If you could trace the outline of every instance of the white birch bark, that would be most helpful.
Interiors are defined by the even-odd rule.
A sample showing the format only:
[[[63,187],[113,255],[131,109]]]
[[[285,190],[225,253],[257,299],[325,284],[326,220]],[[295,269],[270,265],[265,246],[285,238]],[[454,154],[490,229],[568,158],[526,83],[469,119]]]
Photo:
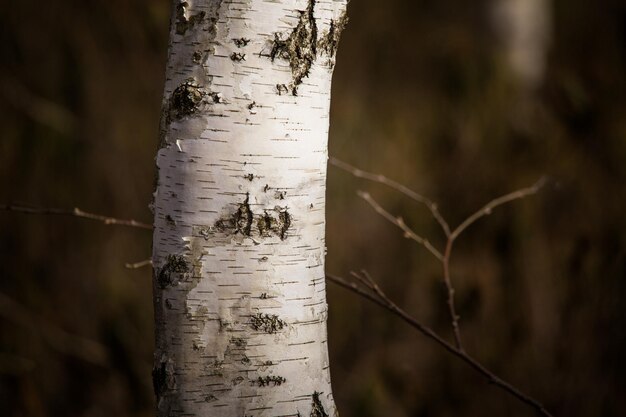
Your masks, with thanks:
[[[218,416],[222,417],[267,416],[334,416],[336,412],[331,390],[327,347],[324,261],[325,251],[325,189],[330,86],[336,46],[345,21],[345,0],[174,0],[161,130],[161,144],[157,156],[158,177],[153,206],[155,217],[153,252],[156,331],[155,367],[153,373],[159,416]]]
[[[494,26],[498,33],[511,71],[525,90],[533,91],[543,81],[551,35],[551,0],[495,0],[492,7],[492,17]]]

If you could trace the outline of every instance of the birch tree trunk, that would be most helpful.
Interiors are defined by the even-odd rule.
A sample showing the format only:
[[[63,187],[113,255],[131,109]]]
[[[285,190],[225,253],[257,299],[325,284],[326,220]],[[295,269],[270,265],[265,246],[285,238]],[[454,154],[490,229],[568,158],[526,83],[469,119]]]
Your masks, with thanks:
[[[345,23],[345,0],[174,0],[159,149],[156,160],[158,176],[153,206],[155,216],[153,248],[156,349],[153,376],[159,416],[218,416],[222,417],[273,416],[334,416],[336,412],[331,390],[327,347],[324,261],[325,251],[325,189],[331,77],[338,40]]]

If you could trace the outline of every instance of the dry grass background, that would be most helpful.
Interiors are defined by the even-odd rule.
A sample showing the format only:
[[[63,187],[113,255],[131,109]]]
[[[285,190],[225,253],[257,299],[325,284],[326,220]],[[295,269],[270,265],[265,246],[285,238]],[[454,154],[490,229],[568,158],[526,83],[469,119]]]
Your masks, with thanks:
[[[350,23],[342,38],[334,80],[330,154],[402,182],[440,202],[440,209],[454,225],[494,196],[528,185],[545,173],[552,184],[535,197],[498,210],[467,231],[451,260],[466,348],[503,376],[535,396],[559,416],[621,416],[626,414],[626,330],[626,215],[626,6],[619,0],[592,2],[553,1],[553,33],[543,82],[531,93],[523,92],[511,72],[489,20],[489,1],[355,0],[350,4]],[[159,110],[167,46],[168,2],[164,0],[61,0],[53,2],[4,2],[0,16],[0,201],[21,201],[50,206],[74,207],[151,222],[147,207],[152,190]],[[153,341],[150,271],[124,269],[124,262],[143,260],[150,254],[150,233],[69,219],[20,215],[0,212],[0,330],[0,414],[4,416],[151,416],[153,404],[150,377]],[[342,416],[531,416],[531,412],[388,314],[338,288],[330,287],[330,342],[334,390]],[[394,300],[445,335],[451,337],[439,267],[426,251],[404,238],[354,194],[357,189],[366,190],[440,247],[445,242],[427,211],[380,186],[357,180],[331,167],[328,198],[328,270],[340,274],[366,267]]]

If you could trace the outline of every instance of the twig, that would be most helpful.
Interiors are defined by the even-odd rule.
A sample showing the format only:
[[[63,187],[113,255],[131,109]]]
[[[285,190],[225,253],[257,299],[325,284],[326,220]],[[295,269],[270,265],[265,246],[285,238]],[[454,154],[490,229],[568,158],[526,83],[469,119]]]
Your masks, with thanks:
[[[437,204],[427,198],[403,185],[380,174],[376,174],[364,171],[334,157],[330,157],[329,160],[330,164],[347,172],[358,178],[366,179],[375,182],[385,185],[405,195],[413,200],[426,206],[430,211],[433,216],[440,225],[446,236],[449,236],[450,232],[450,228],[448,224],[438,211]]]
[[[125,266],[126,268],[131,269],[136,269],[144,267],[150,265],[152,265],[152,261],[151,259],[147,259],[145,260],[133,263],[126,263]]]
[[[542,176],[536,183],[529,187],[517,190],[508,194],[499,197],[491,201],[466,219],[457,227],[453,231],[450,236],[450,240],[455,240],[462,232],[479,219],[490,214],[494,208],[515,200],[524,198],[537,193],[546,183],[546,178]]]
[[[357,191],[357,195],[365,200],[377,213],[402,230],[405,237],[409,238],[422,245],[442,263],[443,271],[443,280],[447,294],[447,304],[453,330],[455,342],[458,349],[463,350],[459,321],[460,317],[457,313],[454,300],[455,291],[450,274],[450,260],[454,242],[468,227],[482,217],[490,214],[493,209],[503,204],[535,194],[545,183],[545,178],[541,179],[532,186],[512,192],[491,201],[467,218],[451,232],[447,222],[439,212],[436,204],[431,200],[401,184],[389,179],[383,175],[366,172],[336,158],[330,158],[330,163],[343,170],[350,173],[356,177],[365,179],[386,185],[427,206],[435,219],[441,226],[447,238],[443,254],[431,244],[429,240],[419,235],[406,225],[402,217],[397,217],[388,212],[367,192]]]
[[[51,208],[13,204],[0,204],[0,210],[5,211],[9,211],[30,214],[49,215],[70,216],[88,219],[98,221],[103,223],[106,225],[116,225],[140,228],[149,230],[153,229],[152,225],[144,223],[131,219],[119,219],[97,214],[86,212],[78,208],[69,209],[55,208]]]
[[[357,194],[371,206],[376,212],[403,231],[406,238],[409,238],[422,245],[438,259],[443,262],[443,256],[428,240],[418,235],[410,228],[409,228],[401,217],[395,217],[388,212],[383,208],[373,199],[369,193],[358,190]]]
[[[460,317],[457,313],[454,300],[455,290],[450,275],[450,268],[449,268],[451,253],[454,240],[449,238],[447,241],[442,262],[443,268],[443,279],[447,294],[447,303],[449,314],[451,318],[456,347],[460,350],[464,350],[462,343],[461,334],[459,323]]]
[[[376,289],[373,294],[359,287],[356,283],[348,281],[341,277],[331,274],[326,274],[326,278],[330,281],[361,296],[382,307],[399,317],[411,326],[441,346],[446,350],[463,361],[475,370],[487,378],[488,382],[493,384],[517,398],[524,403],[534,408],[537,413],[545,417],[553,417],[542,404],[496,375],[475,359],[469,355],[463,350],[450,344],[430,328],[411,316],[393,302],[375,283],[368,274],[359,278],[360,281],[366,280],[371,282],[368,286],[373,285]]]

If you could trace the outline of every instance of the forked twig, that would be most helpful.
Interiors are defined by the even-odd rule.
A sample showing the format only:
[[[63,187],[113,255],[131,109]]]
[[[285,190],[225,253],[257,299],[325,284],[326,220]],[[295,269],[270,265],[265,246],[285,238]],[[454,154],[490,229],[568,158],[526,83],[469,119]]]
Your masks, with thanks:
[[[495,208],[506,203],[535,194],[545,183],[545,178],[541,179],[532,186],[509,193],[493,200],[471,215],[451,232],[448,223],[439,212],[435,203],[429,199],[401,184],[389,179],[385,176],[364,171],[338,159],[332,157],[329,162],[358,178],[361,178],[386,185],[427,206],[435,219],[441,226],[447,238],[443,254],[431,244],[429,240],[419,235],[405,223],[402,217],[393,215],[387,211],[367,192],[357,191],[357,195],[366,201],[377,213],[404,232],[404,236],[423,246],[442,263],[443,274],[443,280],[447,293],[447,305],[457,349],[463,350],[459,321],[460,317],[457,313],[454,300],[455,291],[450,274],[450,259],[454,243],[461,233],[480,218],[489,214]]]
[[[359,295],[382,307],[403,320],[424,335],[434,341],[446,350],[463,361],[486,378],[491,383],[507,392],[533,408],[540,415],[547,417],[553,417],[541,403],[518,389],[503,379],[496,375],[463,350],[450,344],[429,327],[423,324],[403,310],[388,297],[364,270],[359,274],[352,272],[350,273],[362,282],[367,282],[366,287],[370,288],[370,292],[360,287],[354,282],[350,282],[341,277],[331,274],[326,274],[326,278],[330,281]]]
[[[458,226],[454,230],[450,235],[450,239],[454,240],[471,225],[481,218],[490,214],[494,208],[502,205],[537,193],[546,183],[546,177],[541,177],[536,183],[529,187],[517,190],[494,199],[477,211],[471,215]]]
[[[147,266],[152,265],[152,259],[147,259],[145,260],[133,263],[125,263],[125,267],[128,269],[138,269]]]

